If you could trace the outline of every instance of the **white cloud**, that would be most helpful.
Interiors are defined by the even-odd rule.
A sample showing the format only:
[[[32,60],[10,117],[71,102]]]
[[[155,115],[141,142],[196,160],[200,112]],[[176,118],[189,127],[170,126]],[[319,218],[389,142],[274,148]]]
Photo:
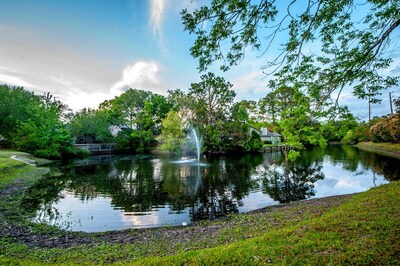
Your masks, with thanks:
[[[166,4],[166,0],[151,0],[150,3],[150,24],[154,36],[159,36],[161,35],[161,31],[164,14]]]
[[[135,63],[126,67],[123,71],[121,80],[114,84],[111,88],[111,94],[117,95],[125,91],[130,88],[146,89],[153,90],[157,87],[160,82],[158,76],[160,67],[158,63],[154,61],[139,61]]]
[[[98,92],[100,93],[87,93],[81,90],[73,90],[75,91],[68,92],[68,95],[63,97],[68,104],[68,106],[72,109],[76,111],[85,108],[98,108],[99,104],[108,99],[112,98],[113,97],[109,94],[105,93]]]
[[[25,81],[21,78],[16,76],[8,75],[9,74],[0,73],[0,84],[5,84],[9,85],[25,87],[26,88],[30,88],[35,87],[30,83]]]
[[[245,74],[233,76],[229,81],[235,86],[233,88],[237,94],[238,100],[257,100],[263,97],[265,97],[268,92],[267,87],[268,83],[268,79],[266,79],[264,74],[262,74],[261,70],[257,70]]]
[[[0,36],[4,37],[0,43],[0,83],[5,83],[11,85],[22,86],[34,92],[39,95],[45,92],[49,92],[75,110],[81,109],[85,107],[96,107],[101,102],[114,96],[110,93],[110,88],[118,77],[119,72],[118,68],[113,68],[106,64],[107,60],[97,57],[91,56],[83,50],[73,49],[67,44],[61,44],[41,32],[34,29],[30,31],[24,29],[12,27],[0,24]]]

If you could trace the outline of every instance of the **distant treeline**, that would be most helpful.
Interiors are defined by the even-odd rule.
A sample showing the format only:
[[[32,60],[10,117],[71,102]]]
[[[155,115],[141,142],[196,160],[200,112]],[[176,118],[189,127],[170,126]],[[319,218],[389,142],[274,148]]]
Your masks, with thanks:
[[[395,100],[396,114],[375,118],[369,122],[360,122],[345,108],[329,109],[325,119],[315,119],[309,103],[300,93],[289,88],[282,88],[257,101],[234,101],[235,93],[230,83],[211,73],[202,76],[200,83],[192,83],[187,93],[176,89],[168,92],[167,97],[139,89],[129,89],[119,96],[101,103],[97,109],[83,109],[74,113],[64,104],[48,93],[39,96],[23,88],[0,84],[0,140],[7,143],[14,148],[31,153],[38,157],[53,158],[63,158],[80,155],[85,152],[76,149],[74,145],[77,141],[100,143],[116,143],[119,151],[137,153],[147,152],[157,145],[162,149],[178,153],[182,151],[188,130],[192,127],[197,128],[203,139],[203,152],[261,152],[264,144],[256,132],[250,130],[250,126],[258,128],[265,127],[272,131],[281,133],[283,137],[282,141],[299,148],[309,145],[324,145],[330,141],[358,142],[368,140],[379,142],[400,142],[400,99]]]

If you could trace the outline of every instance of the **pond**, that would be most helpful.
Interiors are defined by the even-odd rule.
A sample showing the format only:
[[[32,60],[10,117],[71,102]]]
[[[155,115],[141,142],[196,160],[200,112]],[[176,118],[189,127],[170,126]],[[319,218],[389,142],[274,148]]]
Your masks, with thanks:
[[[22,204],[34,214],[33,221],[57,226],[63,229],[74,231],[97,232],[130,228],[141,228],[172,225],[183,225],[204,219],[212,219],[232,213],[242,213],[272,205],[300,200],[366,191],[372,187],[400,178],[400,160],[361,151],[350,146],[329,146],[325,149],[317,148],[301,151],[301,158],[293,163],[286,163],[284,152],[276,151],[260,155],[224,156],[207,159],[203,157],[201,163],[190,161],[183,162],[171,157],[147,155],[119,156],[108,155],[92,157],[88,159],[74,161],[52,168],[52,178],[45,178],[30,187]]]

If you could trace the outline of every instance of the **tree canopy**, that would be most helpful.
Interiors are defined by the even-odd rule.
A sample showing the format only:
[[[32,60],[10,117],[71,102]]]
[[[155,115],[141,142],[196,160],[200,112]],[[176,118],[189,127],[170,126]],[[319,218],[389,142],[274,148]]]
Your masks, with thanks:
[[[108,113],[111,125],[119,125],[126,124],[130,129],[120,132],[116,139],[117,144],[117,148],[128,151],[146,152],[152,147],[155,142],[155,136],[161,132],[161,122],[166,116],[172,105],[169,102],[166,97],[147,91],[131,88],[119,96],[101,103],[99,107],[100,111]]]
[[[394,49],[392,39],[399,37],[400,13],[400,1],[374,0],[359,1],[353,0],[333,1],[329,0],[309,1],[290,1],[284,4],[280,1],[262,0],[255,1],[243,0],[212,0],[209,5],[205,5],[191,12],[186,9],[181,12],[185,30],[197,36],[190,53],[199,60],[199,70],[203,71],[216,60],[222,62],[221,69],[225,71],[241,62],[249,48],[257,50],[265,59],[265,63],[262,67],[266,73],[278,73],[275,79],[291,77],[292,83],[302,83],[309,94],[327,100],[334,92],[338,99],[345,85],[353,85],[353,93],[361,98],[376,96],[379,90],[397,84],[397,77],[383,76],[379,70],[387,68],[392,61],[390,49]],[[306,49],[312,45],[313,49]],[[304,80],[310,83],[305,84]]]
[[[25,151],[30,152],[36,156],[48,158],[59,158],[77,154],[79,152],[73,148],[71,135],[62,120],[67,108],[63,103],[56,99],[49,93],[39,96],[21,87],[16,87],[5,85],[0,85],[0,134],[15,148]]]

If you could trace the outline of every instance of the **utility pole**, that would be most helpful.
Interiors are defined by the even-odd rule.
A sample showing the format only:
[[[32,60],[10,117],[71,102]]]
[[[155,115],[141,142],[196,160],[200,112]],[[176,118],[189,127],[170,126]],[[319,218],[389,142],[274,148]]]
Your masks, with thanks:
[[[390,107],[390,111],[393,116],[393,112],[392,99],[392,94],[391,93],[393,92],[389,92],[389,97]]]
[[[371,118],[371,104],[370,95],[368,95],[368,122],[370,122]]]

